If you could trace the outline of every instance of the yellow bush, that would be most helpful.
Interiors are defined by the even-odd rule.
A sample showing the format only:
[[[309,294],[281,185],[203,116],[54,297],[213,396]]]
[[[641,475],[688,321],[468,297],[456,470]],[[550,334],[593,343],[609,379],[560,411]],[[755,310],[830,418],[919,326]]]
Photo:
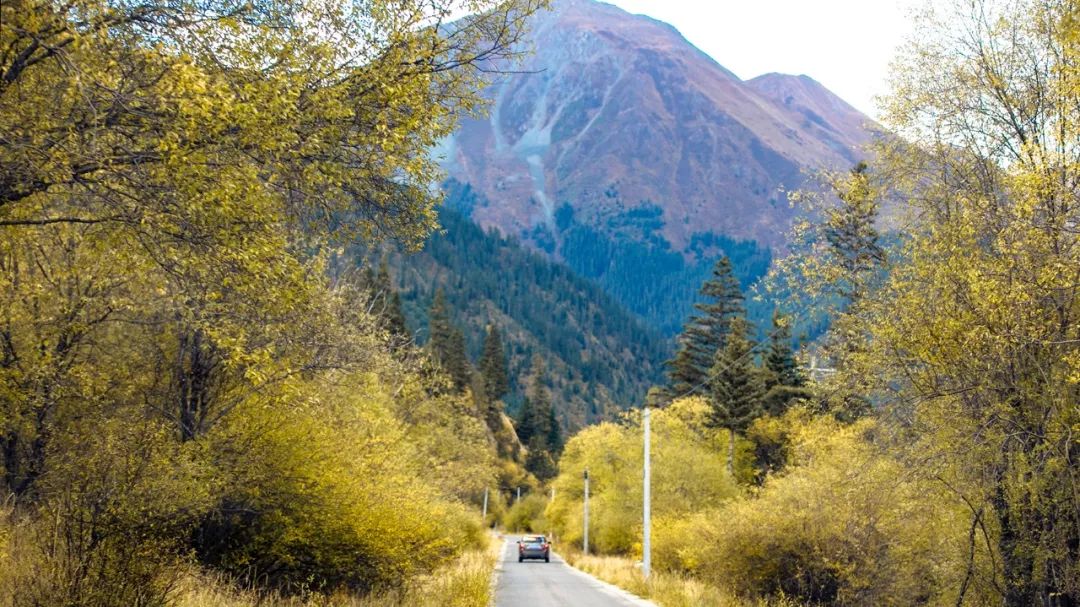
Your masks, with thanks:
[[[568,442],[560,461],[560,474],[555,480],[556,498],[547,508],[546,515],[553,529],[563,541],[579,546],[582,542],[583,472],[588,469],[590,476],[590,548],[594,551],[616,554],[641,554],[643,441],[639,413],[632,413],[618,423],[603,423],[583,429]],[[683,399],[652,413],[652,498],[654,517],[680,517],[717,504],[739,494],[739,489],[727,472],[725,462],[726,434],[707,429],[704,423],[706,404],[700,399]]]
[[[504,521],[505,528],[510,531],[519,531],[540,533],[547,532],[547,523],[543,516],[548,500],[543,494],[532,493],[512,505],[507,512]]]
[[[228,467],[232,474],[220,512],[205,522],[196,537],[200,558],[231,575],[266,581],[288,592],[324,591],[344,587],[362,591],[393,587],[418,574],[428,572],[460,552],[484,542],[479,510],[466,505],[433,477],[438,474],[478,476],[481,487],[485,477],[469,469],[485,464],[486,443],[461,436],[458,441],[480,453],[479,464],[459,464],[453,452],[435,453],[432,447],[420,447],[412,435],[433,436],[420,420],[408,426],[395,417],[392,400],[375,376],[339,378],[336,387],[322,385],[318,402],[276,410],[270,417],[257,408],[237,412],[224,440],[233,445],[241,435],[249,449]],[[438,419],[440,415],[427,409],[447,406],[442,400],[414,401],[414,417]]]
[[[683,522],[662,526],[658,531],[658,561],[669,568],[692,572],[709,582],[754,596],[784,595],[810,601],[850,605],[907,605],[927,602],[938,604],[953,600],[949,580],[957,579],[965,532],[961,513],[941,504],[949,503],[936,488],[910,477],[899,463],[877,450],[867,437],[876,428],[871,420],[844,427],[831,420],[798,420],[798,414],[792,414],[796,466],[783,475],[770,477],[757,495],[729,502],[716,509],[704,511]]]

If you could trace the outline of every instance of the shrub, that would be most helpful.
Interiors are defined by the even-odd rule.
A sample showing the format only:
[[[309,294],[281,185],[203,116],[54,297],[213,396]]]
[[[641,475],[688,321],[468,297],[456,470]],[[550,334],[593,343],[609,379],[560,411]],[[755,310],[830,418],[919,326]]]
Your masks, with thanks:
[[[868,437],[875,427],[869,420],[845,428],[833,421],[815,420],[794,428],[798,464],[782,476],[770,476],[758,494],[734,501],[658,530],[659,562],[668,568],[692,572],[709,582],[757,597],[785,595],[807,601],[849,605],[905,605],[946,600],[952,591],[945,580],[958,580],[965,533],[963,520],[936,488],[907,476],[900,463],[877,450]]]
[[[222,502],[195,533],[195,546],[202,562],[249,583],[259,582],[289,593],[325,592],[345,588],[363,593],[395,587],[411,577],[431,571],[465,549],[485,542],[478,510],[447,493],[432,479],[439,465],[450,467],[453,475],[465,473],[445,459],[429,458],[409,438],[416,428],[403,425],[392,412],[391,400],[374,377],[341,379],[337,388],[321,386],[323,396],[316,407],[281,407],[268,417],[260,408],[238,411],[221,440],[235,445],[240,435],[249,448],[227,467],[230,474]],[[446,405],[442,401],[417,401],[416,418],[430,415],[422,408]]]
[[[548,500],[543,494],[533,492],[512,505],[505,516],[504,523],[507,530],[514,531],[534,532],[538,533],[547,531],[547,523],[543,516]]]
[[[640,414],[634,412],[618,423],[604,423],[585,428],[568,442],[560,461],[560,474],[554,482],[556,498],[545,511],[553,529],[563,541],[579,546],[582,542],[583,474],[587,468],[590,475],[590,547],[592,551],[611,554],[640,554],[642,525],[642,482],[643,450]],[[707,428],[704,423],[706,404],[700,399],[692,398],[678,401],[652,413],[652,499],[654,516],[684,517],[740,494],[737,485],[727,472],[725,463],[726,435]],[[746,459],[740,447],[739,460]]]

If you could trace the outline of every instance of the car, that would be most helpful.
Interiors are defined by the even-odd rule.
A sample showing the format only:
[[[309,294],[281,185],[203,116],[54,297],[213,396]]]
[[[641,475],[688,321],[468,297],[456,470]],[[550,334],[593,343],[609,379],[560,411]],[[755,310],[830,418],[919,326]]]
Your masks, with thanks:
[[[544,535],[525,535],[518,542],[518,550],[519,562],[523,562],[526,558],[533,559],[542,559],[546,562],[550,562],[550,544]]]

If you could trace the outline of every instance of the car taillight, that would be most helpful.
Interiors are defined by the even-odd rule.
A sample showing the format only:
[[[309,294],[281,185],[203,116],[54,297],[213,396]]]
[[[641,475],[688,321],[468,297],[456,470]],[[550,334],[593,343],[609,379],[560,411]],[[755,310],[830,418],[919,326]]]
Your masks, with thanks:
[[[544,550],[548,550],[550,546],[548,543],[544,543],[542,546]]]

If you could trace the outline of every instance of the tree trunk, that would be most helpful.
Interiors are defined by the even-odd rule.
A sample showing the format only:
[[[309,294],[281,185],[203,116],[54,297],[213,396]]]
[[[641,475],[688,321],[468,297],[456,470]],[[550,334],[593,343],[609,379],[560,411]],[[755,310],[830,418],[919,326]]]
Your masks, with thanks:
[[[727,459],[727,469],[730,475],[734,477],[733,463],[734,455],[735,433],[734,427],[729,427],[729,441]]]
[[[177,421],[181,441],[193,440],[206,430],[205,421],[211,401],[215,374],[217,370],[217,355],[212,345],[206,340],[203,332],[199,329],[181,329],[178,347],[175,375],[175,396],[177,404]]]

